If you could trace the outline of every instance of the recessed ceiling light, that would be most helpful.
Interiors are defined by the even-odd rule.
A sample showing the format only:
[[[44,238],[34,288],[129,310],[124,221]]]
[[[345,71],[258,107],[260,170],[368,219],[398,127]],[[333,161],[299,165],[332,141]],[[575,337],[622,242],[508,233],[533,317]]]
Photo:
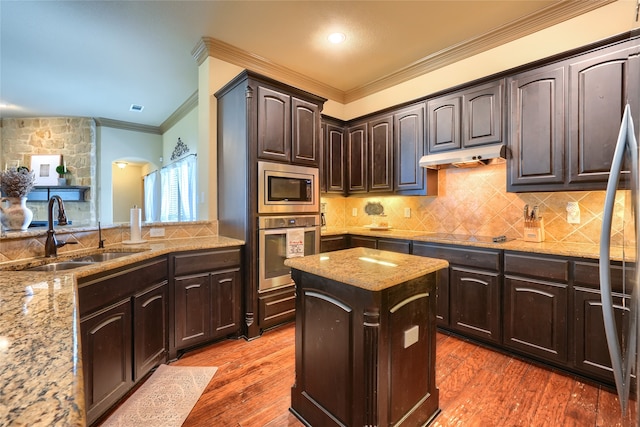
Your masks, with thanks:
[[[135,104],[132,104],[130,107],[130,111],[141,112],[143,110],[144,106]]]
[[[328,38],[329,41],[334,44],[339,44],[345,41],[346,39],[346,35],[342,33],[338,32],[336,32],[329,35]]]

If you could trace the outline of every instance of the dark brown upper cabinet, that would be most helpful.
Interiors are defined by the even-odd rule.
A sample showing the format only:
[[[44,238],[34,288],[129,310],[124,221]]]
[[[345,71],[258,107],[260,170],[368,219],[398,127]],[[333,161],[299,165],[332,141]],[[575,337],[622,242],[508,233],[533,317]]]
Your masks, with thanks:
[[[509,129],[511,154],[507,169],[508,178],[507,189],[512,192],[519,186],[526,186],[546,184],[562,184],[564,180],[564,142],[565,128],[564,124],[565,68],[560,64],[540,68],[514,76],[508,79],[510,102]]]
[[[368,188],[369,192],[386,192],[393,191],[393,115],[385,115],[385,116],[373,119],[368,122],[368,149],[369,153],[368,160],[369,177]]]
[[[429,152],[432,153],[461,148],[460,127],[460,104],[461,100],[459,94],[455,94],[433,99],[428,101],[427,105],[429,130],[428,135]]]
[[[606,188],[624,107],[628,101],[636,124],[640,117],[640,42],[636,39],[589,51],[561,61],[518,74],[508,79],[510,107],[509,129],[511,157],[508,163],[508,175],[507,190],[512,192],[598,190]]]
[[[320,145],[320,107],[316,104],[302,100],[275,88],[259,85],[257,89],[257,136],[258,158],[263,159],[319,167]]]
[[[462,143],[463,147],[469,147],[502,142],[504,131],[504,80],[498,81],[479,86],[463,92],[462,97],[462,106],[463,110],[462,125]]]
[[[504,79],[483,84],[432,99],[427,102],[428,132],[428,148],[431,153],[502,142],[504,131]]]
[[[348,193],[367,193],[367,123],[365,122],[347,128],[347,160],[348,182]]]
[[[395,178],[394,184],[395,192],[399,194],[425,194],[425,176],[428,172],[436,174],[435,181],[432,177],[429,183],[435,182],[435,190],[437,194],[437,171],[427,171],[419,165],[419,160],[425,153],[425,102],[404,108],[395,112],[394,117],[394,156]],[[431,191],[427,191],[426,195],[431,195],[435,192],[431,187]]]
[[[620,45],[598,51],[577,58],[569,64],[569,106],[568,111],[570,160],[568,177],[570,183],[597,182],[607,183],[625,104],[630,102],[634,123],[639,123],[640,111],[640,66],[639,45],[633,46],[629,42]]]
[[[346,150],[344,124],[341,122],[328,119],[323,119],[322,124],[323,152],[323,157],[321,175],[321,191],[325,192],[345,194],[346,190],[345,179],[346,175],[345,168]]]

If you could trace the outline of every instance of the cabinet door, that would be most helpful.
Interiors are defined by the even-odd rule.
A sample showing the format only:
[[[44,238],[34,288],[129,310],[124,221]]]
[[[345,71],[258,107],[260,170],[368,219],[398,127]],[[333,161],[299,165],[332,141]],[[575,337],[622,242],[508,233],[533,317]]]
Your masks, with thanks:
[[[591,376],[595,376],[612,384],[614,383],[614,379],[604,326],[601,297],[600,292],[591,289],[577,288],[573,292],[574,299],[575,361],[576,368]],[[630,297],[619,294],[613,294],[614,311],[616,323],[619,333],[619,341],[623,342],[622,332],[625,321],[629,316]]]
[[[433,99],[427,102],[428,128],[428,144],[429,152],[432,153],[461,148],[460,125],[460,95],[454,95]]]
[[[347,153],[348,193],[361,193],[367,191],[367,124],[364,123],[351,127],[347,131]]]
[[[535,190],[536,185],[556,184],[562,186],[564,179],[564,117],[565,67],[561,64],[542,68],[509,78],[510,108],[509,128],[511,155],[507,165],[508,180],[507,185],[508,191],[528,191]]]
[[[291,101],[292,127],[292,163],[318,167],[320,158],[320,148],[321,138],[319,134],[320,113],[317,105],[294,97]]]
[[[477,87],[464,92],[462,100],[463,104],[462,129],[462,145],[466,147],[503,142],[503,129],[504,79],[500,81]]]
[[[105,411],[125,395],[133,384],[131,363],[132,357],[131,300],[128,298],[85,317],[80,320],[84,382],[87,418],[87,424],[91,424]]]
[[[387,116],[372,120],[368,124],[369,133],[368,144],[368,148],[369,154],[368,158],[369,174],[369,182],[368,189],[370,192],[389,191],[393,190],[393,116]]]
[[[637,53],[638,49],[629,47],[629,43],[584,55],[577,61],[570,64],[569,69],[570,86],[569,91],[569,147],[570,151],[569,172],[570,183],[591,182],[601,182],[604,190],[608,178],[624,108],[627,102],[631,104],[634,123],[639,123],[640,111],[640,93],[637,86],[640,70],[634,62],[640,61]]]
[[[473,336],[498,344],[501,340],[500,329],[500,274],[496,273],[467,269],[455,266],[450,268],[450,287],[451,327],[468,335]]]
[[[135,295],[133,300],[134,308],[134,327],[133,331],[134,343],[134,381],[140,379],[153,368],[167,360],[168,352],[168,286],[166,281]]]
[[[326,149],[324,153],[324,159],[326,183],[326,191],[333,193],[344,193],[346,189],[345,180],[345,168],[346,148],[343,127],[329,123],[325,123],[325,145]]]
[[[404,109],[394,115],[394,132],[395,150],[394,154],[395,170],[395,179],[394,186],[396,192],[411,190],[423,190],[425,186],[425,169],[419,166],[419,160],[425,153],[425,119],[424,115],[425,107],[425,103],[420,104]]]
[[[241,326],[241,300],[240,275],[238,268],[230,271],[225,271],[212,273],[210,281],[211,285],[212,327],[212,338],[223,337],[238,332]]]
[[[504,344],[508,347],[542,358],[561,363],[567,363],[567,334],[568,288],[566,284],[521,279],[523,278],[505,276],[504,315]]]
[[[258,157],[262,159],[290,162],[291,158],[291,124],[290,126],[291,115],[290,96],[266,87],[258,86],[258,92],[257,123]]]
[[[177,278],[174,281],[175,303],[175,345],[177,349],[183,348],[203,342],[209,339],[211,334],[210,329],[211,322],[210,303],[210,298],[209,273],[204,274]]]

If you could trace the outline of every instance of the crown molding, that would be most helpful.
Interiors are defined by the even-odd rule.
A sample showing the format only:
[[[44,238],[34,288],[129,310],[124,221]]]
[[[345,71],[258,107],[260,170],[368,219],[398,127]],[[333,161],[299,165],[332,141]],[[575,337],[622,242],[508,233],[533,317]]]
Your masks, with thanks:
[[[99,117],[100,118],[94,118],[97,126],[140,132],[162,135],[161,127],[128,122]]]
[[[344,101],[344,91],[320,82],[302,74],[280,65],[260,56],[211,37],[202,37],[196,46],[192,51],[192,55],[196,61],[198,65],[202,64],[206,58],[210,56],[275,79],[279,81],[305,90],[311,93],[343,103]]]
[[[344,104],[352,102],[461,60],[534,33],[616,1],[617,0],[562,0],[546,8],[503,26],[497,28],[481,36],[469,39],[423,58],[394,72],[361,86],[345,91],[341,90],[308,77],[253,53],[241,49],[211,37],[202,37],[191,53],[199,66],[206,58],[210,56],[259,73],[291,85]]]
[[[356,88],[346,91],[344,97],[345,103],[349,103],[364,97],[396,85],[472,56],[534,33],[596,9],[616,1],[617,0],[594,0],[590,1],[574,0],[561,2],[496,29],[481,36],[466,40],[421,59],[395,72]]]
[[[198,91],[196,90],[185,102],[160,125],[160,130],[162,134],[163,134],[181,120],[189,113],[198,106]]]

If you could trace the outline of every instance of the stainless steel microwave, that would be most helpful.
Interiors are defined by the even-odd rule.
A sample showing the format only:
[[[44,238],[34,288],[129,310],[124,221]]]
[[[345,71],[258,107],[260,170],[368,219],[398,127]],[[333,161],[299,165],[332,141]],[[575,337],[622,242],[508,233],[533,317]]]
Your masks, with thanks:
[[[319,212],[319,170],[315,168],[261,161],[258,164],[258,213],[286,213]]]

